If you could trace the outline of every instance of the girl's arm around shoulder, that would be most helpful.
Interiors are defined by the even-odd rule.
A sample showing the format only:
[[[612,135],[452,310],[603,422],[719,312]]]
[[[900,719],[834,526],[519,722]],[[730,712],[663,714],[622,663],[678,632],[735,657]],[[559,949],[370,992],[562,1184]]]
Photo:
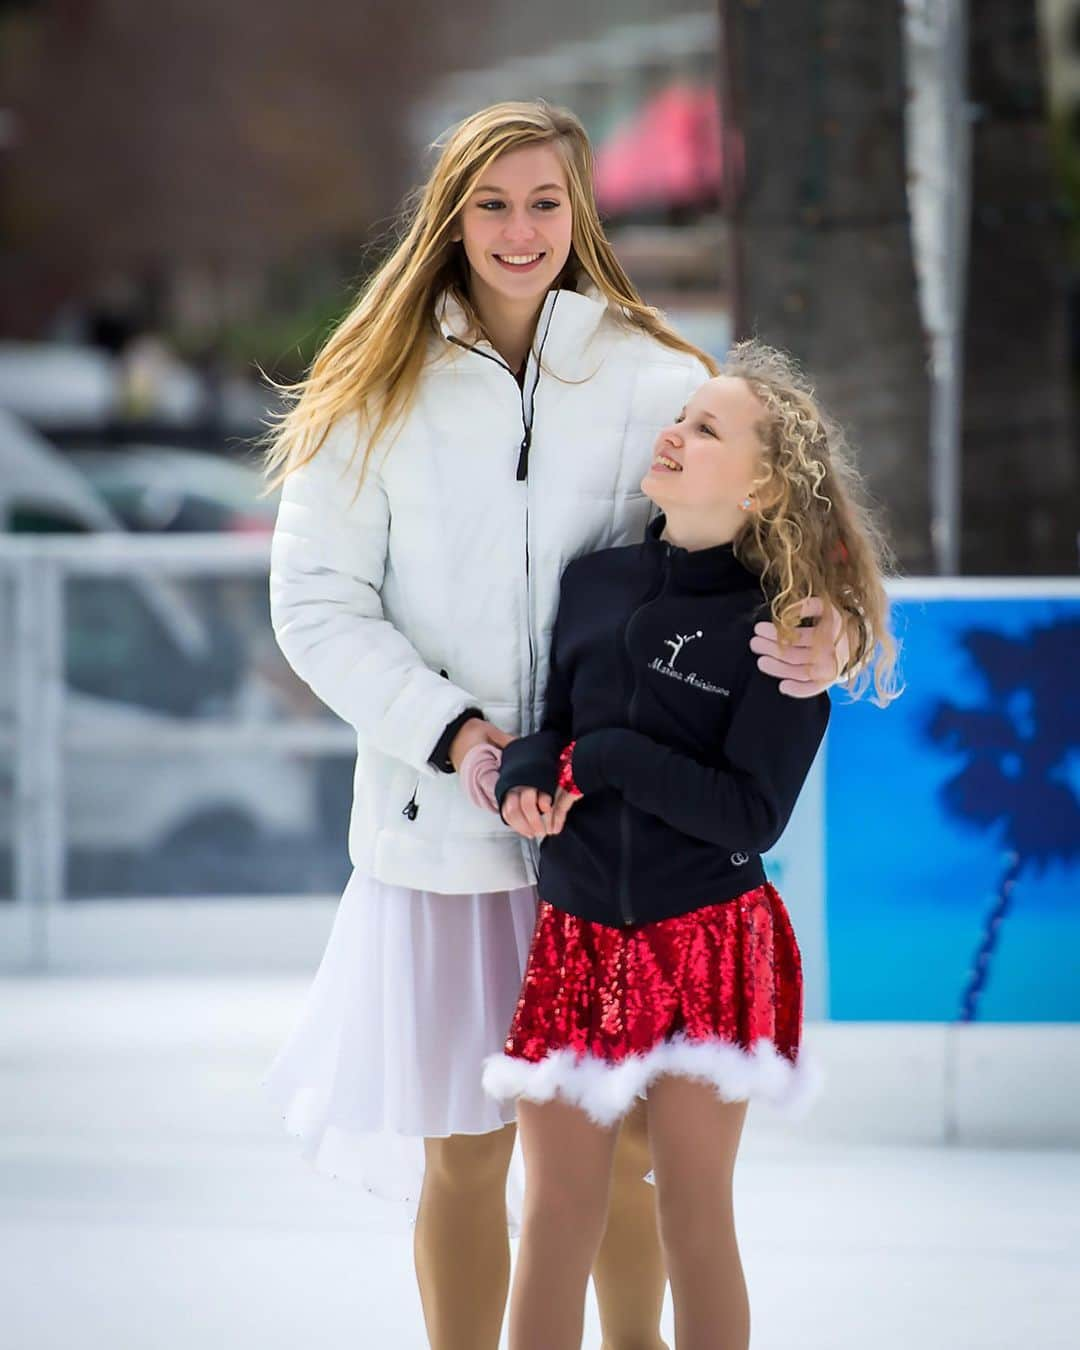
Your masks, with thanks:
[[[794,645],[781,645],[776,627],[765,613],[754,628],[749,648],[757,655],[759,669],[778,681],[781,693],[792,698],[814,698],[850,672],[851,630],[855,626],[830,605],[813,596],[801,602],[802,618],[816,620],[813,626],[800,628]]]

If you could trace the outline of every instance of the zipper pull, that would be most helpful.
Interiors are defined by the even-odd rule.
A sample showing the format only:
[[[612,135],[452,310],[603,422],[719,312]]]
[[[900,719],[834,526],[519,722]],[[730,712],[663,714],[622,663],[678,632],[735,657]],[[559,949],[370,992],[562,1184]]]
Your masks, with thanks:
[[[520,446],[519,457],[517,465],[516,481],[525,481],[527,477],[529,451],[531,446],[531,426],[526,431]]]

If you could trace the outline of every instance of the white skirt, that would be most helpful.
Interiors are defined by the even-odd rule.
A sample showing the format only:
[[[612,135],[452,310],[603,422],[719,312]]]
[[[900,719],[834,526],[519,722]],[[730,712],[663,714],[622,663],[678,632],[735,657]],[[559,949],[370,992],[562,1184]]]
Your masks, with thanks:
[[[513,1102],[497,1103],[482,1090],[483,1060],[503,1048],[519,994],[536,918],[537,896],[534,886],[493,893],[447,895],[390,885],[354,871],[343,894],[324,953],[295,1026],[260,1081],[283,1116],[288,1132],[301,1138],[303,1155],[319,1172],[358,1183],[378,1195],[416,1205],[423,1173],[423,1137],[489,1133],[516,1119]]]

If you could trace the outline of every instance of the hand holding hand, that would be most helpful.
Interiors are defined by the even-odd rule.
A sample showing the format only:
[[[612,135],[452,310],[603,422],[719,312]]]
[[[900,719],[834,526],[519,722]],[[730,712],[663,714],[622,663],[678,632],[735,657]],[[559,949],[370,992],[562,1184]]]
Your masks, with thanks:
[[[560,832],[565,824],[566,818],[571,808],[580,798],[580,794],[571,793],[560,787],[557,791],[552,811],[548,821],[548,834],[554,835]]]
[[[525,837],[540,838],[547,836],[549,814],[552,809],[552,799],[549,793],[540,791],[532,787],[512,788],[503,799],[502,818],[513,830]]]

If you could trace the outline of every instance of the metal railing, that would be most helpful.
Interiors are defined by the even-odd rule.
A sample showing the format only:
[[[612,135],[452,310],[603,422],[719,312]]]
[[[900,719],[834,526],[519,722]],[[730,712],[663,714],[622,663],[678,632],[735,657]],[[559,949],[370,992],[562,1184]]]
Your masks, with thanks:
[[[177,582],[241,579],[266,581],[270,541],[261,535],[98,535],[0,536],[0,759],[10,764],[10,818],[14,906],[29,916],[32,965],[46,964],[48,913],[65,902],[65,860],[67,849],[66,775],[73,755],[177,756],[259,754],[349,755],[355,751],[355,733],[331,717],[248,717],[228,716],[147,719],[126,727],[109,720],[74,723],[68,715],[71,692],[66,672],[66,602],[69,582],[120,577],[140,591],[148,607],[164,616],[180,634],[192,619],[182,599],[169,591]]]
[[[140,784],[154,786],[186,764],[189,782],[202,772],[200,755],[221,775],[236,774],[240,761],[258,793],[261,767],[276,755],[274,773],[291,757],[294,769],[265,785],[264,797],[273,797],[277,783],[309,781],[295,769],[336,762],[314,799],[316,816],[341,813],[293,866],[275,872],[272,847],[258,896],[277,900],[340,893],[332,867],[348,872],[343,828],[348,816],[350,762],[355,749],[355,733],[324,710],[284,665],[270,632],[265,603],[270,541],[264,535],[104,535],[0,536],[0,806],[8,815],[0,824],[0,854],[11,854],[11,889],[0,890],[0,949],[8,936],[21,945],[24,966],[44,968],[70,920],[84,948],[89,910],[99,918],[107,906],[89,906],[72,896],[114,901],[120,893],[71,888],[71,859],[92,832],[71,805],[92,796],[97,765],[119,782],[128,762]],[[85,695],[71,685],[72,628],[86,649],[105,654],[112,619],[108,603],[98,604],[90,630],[76,622],[81,587],[112,579],[139,591],[142,606],[159,615],[182,647],[188,628],[198,621],[199,586],[220,597],[236,582],[248,582],[263,608],[247,613],[245,633],[273,655],[274,677],[289,695],[284,708],[216,706],[207,714],[200,703],[176,716],[95,716],[102,707],[125,708],[119,693],[93,704],[85,717]],[[890,588],[896,600],[915,603],[960,598],[1078,597],[1080,581],[1075,578],[937,578],[897,581]],[[169,908],[156,903],[166,892],[132,885],[98,945],[100,950],[132,930],[133,897],[148,900],[156,923]],[[230,889],[184,889],[182,868],[169,895],[219,901],[225,896],[245,903],[256,896],[237,889],[263,862],[260,858]],[[305,797],[298,791],[276,803],[279,823]],[[122,659],[113,654],[99,661],[99,675],[107,683]],[[264,933],[283,913],[279,904],[272,915],[252,931]],[[321,870],[309,881],[311,856]],[[300,925],[280,939],[292,943]]]

